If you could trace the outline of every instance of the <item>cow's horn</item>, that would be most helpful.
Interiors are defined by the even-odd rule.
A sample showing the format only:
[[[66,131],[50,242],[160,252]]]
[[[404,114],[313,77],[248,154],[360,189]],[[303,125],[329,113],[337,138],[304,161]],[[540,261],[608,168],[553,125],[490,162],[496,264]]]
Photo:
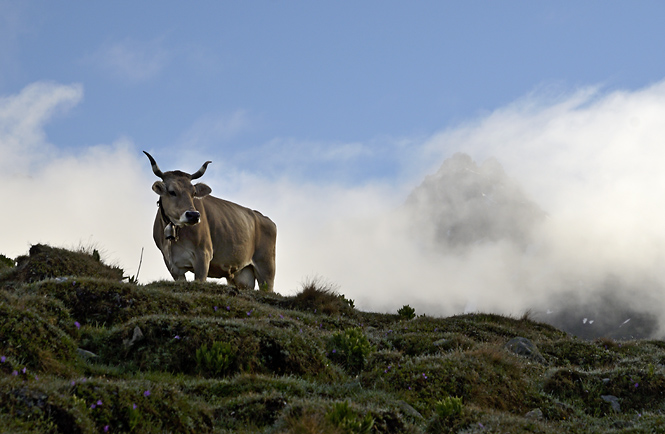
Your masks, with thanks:
[[[151,163],[154,174],[160,178],[163,178],[164,176],[163,172],[160,170],[156,162],[152,156],[148,153],[145,151],[143,151],[149,159]]]
[[[191,175],[191,178],[192,180],[200,178],[205,172],[207,168],[208,164],[212,163],[210,162],[212,161],[206,161],[201,167],[198,171]]]

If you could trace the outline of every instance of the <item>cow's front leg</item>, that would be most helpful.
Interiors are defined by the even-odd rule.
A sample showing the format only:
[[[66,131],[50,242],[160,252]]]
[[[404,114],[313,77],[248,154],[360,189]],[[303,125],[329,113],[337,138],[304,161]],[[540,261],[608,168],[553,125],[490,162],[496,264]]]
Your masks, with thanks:
[[[180,280],[185,280],[186,278],[185,274],[186,270],[179,268],[175,266],[173,266],[169,268],[170,274],[172,275],[173,279],[177,281]]]
[[[206,255],[201,255],[196,258],[194,265],[194,269],[195,279],[198,281],[206,281],[208,274],[210,262]]]

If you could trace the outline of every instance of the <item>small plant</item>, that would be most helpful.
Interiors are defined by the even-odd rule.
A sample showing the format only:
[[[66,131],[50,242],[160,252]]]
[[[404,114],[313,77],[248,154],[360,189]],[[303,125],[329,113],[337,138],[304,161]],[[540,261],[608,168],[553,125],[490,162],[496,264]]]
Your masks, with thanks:
[[[367,414],[363,418],[349,406],[348,400],[343,402],[333,404],[333,408],[326,414],[326,420],[335,426],[341,429],[344,433],[355,434],[365,434],[370,432],[374,424],[374,418]]]
[[[342,299],[351,309],[355,309],[355,304],[354,300],[345,298],[342,294],[341,296]]]
[[[141,422],[141,414],[137,407],[136,403],[133,403],[131,407],[129,407],[128,412],[128,418],[129,422],[130,432],[133,432],[136,428]]]
[[[453,433],[460,432],[461,429],[466,423],[463,417],[463,409],[462,398],[449,396],[436,402],[434,408],[434,416],[427,425],[425,432],[428,433]]]
[[[196,352],[196,361],[199,372],[206,374],[217,376],[222,376],[229,373],[235,361],[236,356],[232,345],[224,342],[214,342],[209,350],[206,344],[203,344]]]
[[[360,372],[364,366],[368,356],[372,350],[372,346],[369,341],[360,328],[354,328],[339,332],[335,332],[328,342],[328,357],[332,360],[343,365],[349,372],[356,373]]]
[[[404,306],[397,311],[397,312],[401,319],[407,320],[411,320],[415,318],[416,316],[415,311],[416,310],[408,305],[404,305]]]
[[[449,419],[453,419],[458,417],[462,415],[463,409],[462,398],[458,397],[453,397],[449,396],[435,403],[435,410],[436,414],[439,418],[444,420]]]

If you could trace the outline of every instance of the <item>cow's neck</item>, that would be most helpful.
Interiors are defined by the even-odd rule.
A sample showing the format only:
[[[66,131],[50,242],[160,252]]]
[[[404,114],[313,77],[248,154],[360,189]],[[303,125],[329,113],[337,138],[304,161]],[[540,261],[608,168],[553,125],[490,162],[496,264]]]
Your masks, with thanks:
[[[166,240],[171,241],[177,241],[179,233],[179,226],[175,225],[166,214],[163,206],[161,196],[158,202],[158,204],[161,216],[165,226],[164,233]]]

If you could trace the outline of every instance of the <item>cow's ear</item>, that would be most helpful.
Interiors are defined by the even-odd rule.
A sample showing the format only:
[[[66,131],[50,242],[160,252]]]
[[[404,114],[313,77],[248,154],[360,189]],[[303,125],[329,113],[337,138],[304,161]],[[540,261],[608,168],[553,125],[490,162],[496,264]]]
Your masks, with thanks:
[[[162,195],[166,193],[166,187],[163,181],[157,181],[152,185],[152,190],[159,195]]]
[[[211,188],[207,185],[203,183],[198,183],[196,184],[195,185],[195,197],[204,197],[208,195],[212,192]]]

